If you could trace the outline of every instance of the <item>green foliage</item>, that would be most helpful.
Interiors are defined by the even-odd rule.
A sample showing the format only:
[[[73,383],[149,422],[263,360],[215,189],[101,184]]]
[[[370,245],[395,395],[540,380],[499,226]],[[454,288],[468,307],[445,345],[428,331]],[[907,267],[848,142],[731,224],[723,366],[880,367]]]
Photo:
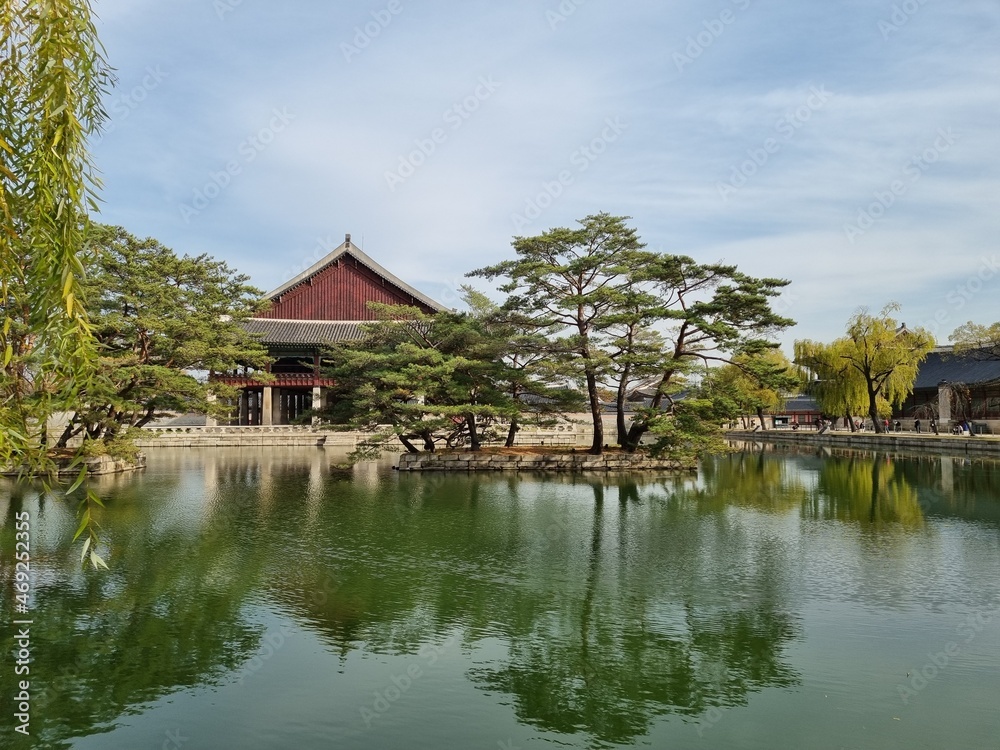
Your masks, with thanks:
[[[84,275],[84,236],[90,211],[96,209],[97,180],[86,147],[87,138],[97,132],[106,115],[100,103],[110,79],[87,0],[0,0],[0,465],[22,467],[25,473],[43,477],[46,484],[54,483],[54,464],[47,453],[46,430],[49,415],[66,407],[78,389],[86,387],[93,374],[94,344],[83,303],[81,280]]]
[[[194,412],[218,414],[227,407],[212,399],[220,390],[218,384],[197,379],[194,372],[234,370],[240,362],[262,367],[266,360],[266,349],[246,333],[239,323],[260,309],[260,291],[248,285],[246,276],[233,272],[226,264],[204,255],[180,257],[153,239],[138,240],[121,228],[97,225],[89,235],[94,256],[84,292],[99,353],[97,372],[75,401],[73,415],[60,439],[61,446],[77,435],[113,441],[121,431],[142,426],[165,412]]]
[[[654,411],[662,407],[676,389],[678,380],[699,367],[716,362],[735,363],[737,357],[752,357],[776,348],[773,338],[777,332],[793,324],[792,320],[779,315],[771,309],[771,302],[789,282],[781,279],[751,277],[738,271],[735,266],[720,264],[701,264],[688,257],[662,254],[644,268],[640,279],[651,285],[660,301],[659,305],[649,311],[648,322],[651,326],[664,327],[666,343],[659,362],[659,379],[652,405]],[[645,432],[654,425],[641,414],[631,425],[625,444],[626,449],[634,450]]]
[[[604,445],[600,383],[611,370],[611,359],[601,340],[602,331],[609,325],[608,317],[620,309],[623,297],[633,285],[630,274],[642,262],[641,243],[635,230],[626,226],[627,217],[614,217],[602,212],[580,220],[578,229],[556,228],[534,237],[515,237],[513,245],[517,258],[473,271],[469,275],[491,279],[502,277],[510,280],[499,288],[510,295],[502,308],[524,328],[547,333],[549,359],[562,367],[569,378],[585,388],[594,431],[591,453],[600,454]]]
[[[578,230],[554,229],[536,237],[514,239],[514,248],[519,258],[472,272],[475,276],[510,279],[499,289],[510,294],[503,308],[548,336],[552,361],[560,363],[567,379],[586,388],[595,431],[592,452],[599,453],[603,443],[601,385],[612,390],[616,403],[619,444],[631,452],[637,449],[645,433],[662,420],[660,416],[688,374],[710,362],[730,362],[738,355],[752,356],[774,348],[773,335],[793,322],[773,312],[770,302],[788,282],[778,279],[749,277],[730,265],[698,263],[687,257],[645,251],[635,231],[625,225],[626,218],[599,214],[582,219]],[[626,430],[626,396],[639,382],[654,382],[653,408],[638,412]]]
[[[989,325],[978,324],[970,321],[957,328],[948,338],[954,343],[955,351],[969,357],[980,359],[1000,359],[1000,322]]]
[[[694,461],[701,455],[726,453],[729,449],[723,438],[722,423],[731,419],[731,402],[721,399],[698,398],[690,396],[683,399],[671,402],[669,408],[658,412],[646,411],[642,416],[648,425],[654,440],[649,446],[650,453],[655,456],[663,456],[685,461]]]
[[[325,358],[331,363],[326,373],[337,382],[332,389],[333,407],[319,414],[335,427],[377,432],[376,439],[356,452],[355,459],[379,454],[389,440],[398,439],[408,451],[418,451],[413,442],[422,443],[424,450],[433,450],[441,442],[453,447],[467,444],[475,451],[485,439],[493,439],[492,429],[500,420],[515,420],[522,410],[510,384],[518,375],[509,371],[501,359],[507,342],[490,329],[486,318],[446,311],[431,316],[412,307],[371,305],[381,318],[368,326],[364,341],[342,344],[332,349]]]
[[[80,450],[80,454],[86,457],[93,457],[108,456],[112,458],[131,462],[135,462],[142,452],[135,442],[142,434],[140,430],[134,428],[117,434],[110,438],[85,439]]]
[[[889,304],[876,317],[862,307],[848,322],[846,336],[827,344],[805,340],[795,342],[796,362],[817,380],[813,392],[824,411],[833,414],[850,414],[863,410],[872,420],[877,432],[884,432],[882,420],[891,414],[893,405],[900,405],[912,391],[919,365],[934,346],[933,336],[924,329],[904,330],[890,314],[898,309],[898,305]]]
[[[755,414],[762,419],[764,410],[774,411],[783,408],[786,395],[798,392],[806,382],[779,349],[771,349],[753,354],[744,354],[734,357],[732,363],[709,371],[698,390],[714,399],[724,399],[732,403],[731,419]]]

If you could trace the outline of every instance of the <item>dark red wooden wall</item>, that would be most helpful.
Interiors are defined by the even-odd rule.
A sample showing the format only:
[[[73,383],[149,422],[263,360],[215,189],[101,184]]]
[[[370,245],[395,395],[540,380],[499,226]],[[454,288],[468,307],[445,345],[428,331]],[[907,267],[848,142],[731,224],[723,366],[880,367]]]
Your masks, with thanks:
[[[416,306],[427,312],[434,312],[431,308],[415,299],[354,259],[345,255],[310,279],[287,291],[274,301],[268,311],[257,315],[262,318],[297,320],[335,320],[339,321],[370,320],[374,317],[365,304],[370,301],[388,304],[403,304]]]

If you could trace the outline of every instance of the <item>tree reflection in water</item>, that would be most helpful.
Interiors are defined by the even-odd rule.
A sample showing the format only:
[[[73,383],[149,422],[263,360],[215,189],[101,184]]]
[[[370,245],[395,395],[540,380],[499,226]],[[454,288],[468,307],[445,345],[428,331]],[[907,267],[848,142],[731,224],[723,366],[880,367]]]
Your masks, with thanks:
[[[457,632],[472,685],[507,696],[519,720],[545,731],[588,736],[595,743],[630,743],[645,736],[657,717],[671,714],[695,722],[712,709],[747,704],[759,690],[795,687],[801,678],[790,663],[789,646],[802,637],[795,592],[800,563],[793,540],[773,518],[782,516],[854,525],[862,530],[920,529],[924,516],[913,476],[932,469],[878,455],[776,457],[746,452],[705,462],[698,477],[402,475],[328,471],[336,459],[319,451],[248,456],[218,451],[196,461],[181,457],[176,471],[113,484],[102,523],[115,561],[111,573],[82,572],[61,530],[47,535],[57,540],[39,548],[39,567],[45,571],[36,588],[37,680],[60,687],[38,697],[38,737],[59,748],[66,737],[95,732],[172,690],[229,679],[259,650],[262,634],[247,607],[260,601],[308,629],[343,659],[353,652],[410,655]],[[6,505],[0,540],[5,551],[13,548],[13,516],[26,502],[16,494]],[[967,480],[957,478],[932,501],[957,506]],[[13,695],[11,664],[0,665],[0,692]],[[4,554],[0,577],[8,586],[11,555]],[[0,730],[10,737],[12,717],[0,717]],[[0,645],[11,654],[10,637]]]

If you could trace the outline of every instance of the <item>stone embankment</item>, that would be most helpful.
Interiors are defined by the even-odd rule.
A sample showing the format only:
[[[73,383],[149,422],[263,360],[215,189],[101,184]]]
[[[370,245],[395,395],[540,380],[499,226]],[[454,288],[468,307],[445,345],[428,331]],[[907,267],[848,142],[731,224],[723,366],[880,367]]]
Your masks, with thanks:
[[[122,473],[144,469],[146,465],[146,456],[140,453],[135,460],[128,460],[113,458],[109,456],[100,456],[83,459],[87,476],[95,476]],[[79,473],[79,465],[70,469],[72,459],[57,459],[57,476],[68,478],[76,477]],[[0,476],[17,476],[18,472],[6,471],[0,471]]]
[[[642,455],[621,454],[617,452],[596,456],[585,453],[511,454],[460,452],[400,453],[398,467],[399,471],[538,471],[575,472],[598,471],[606,472],[661,471],[689,471],[695,468],[677,460],[657,459]]]
[[[952,455],[965,455],[1000,456],[1000,436],[986,436],[982,435],[968,436],[909,433],[855,433],[836,431],[821,433],[800,431],[769,430],[765,431],[729,431],[726,436],[732,440],[832,446],[873,450],[917,452]]]

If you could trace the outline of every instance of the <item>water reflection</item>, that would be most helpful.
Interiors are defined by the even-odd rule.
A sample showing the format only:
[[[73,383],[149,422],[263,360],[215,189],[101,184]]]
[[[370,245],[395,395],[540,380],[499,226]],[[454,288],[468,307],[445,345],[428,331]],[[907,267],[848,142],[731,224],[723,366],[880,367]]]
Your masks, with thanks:
[[[483,692],[503,695],[522,724],[597,744],[642,742],[660,716],[695,722],[712,708],[745,705],[763,690],[795,688],[804,680],[790,653],[804,638],[802,620],[804,549],[800,524],[848,526],[877,540],[869,562],[876,569],[892,554],[900,571],[911,564],[914,546],[882,547],[891,534],[926,535],[927,515],[945,512],[995,519],[998,473],[947,459],[913,459],[877,454],[828,455],[744,452],[705,463],[699,477],[648,476],[400,475],[372,465],[337,471],[342,455],[320,449],[161,452],[144,475],[106,482],[107,510],[100,518],[114,568],[108,574],[82,570],[68,542],[75,521],[68,509],[24,491],[0,494],[0,584],[10,591],[14,513],[27,508],[37,528],[33,683],[48,686],[35,697],[32,747],[69,747],[69,738],[113,728],[123,714],[140,713],[149,702],[181,688],[229,681],[260,650],[263,627],[254,617],[255,607],[268,607],[308,628],[341,661],[353,654],[411,655],[457,631],[470,658],[464,678]],[[0,694],[14,694],[10,636],[1,641]],[[0,732],[15,739],[10,714],[0,716]],[[11,599],[3,597],[0,617],[12,620]],[[880,601],[904,600],[910,589],[902,587]]]
[[[121,489],[100,521],[111,544],[112,572],[100,574],[80,569],[79,555],[65,543],[73,533],[73,514],[64,506],[30,491],[12,492],[4,513],[1,580],[5,591],[10,591],[13,515],[20,510],[30,511],[34,528],[32,540],[33,596],[31,607],[31,738],[13,732],[15,722],[9,710],[0,715],[0,732],[10,747],[68,748],[67,738],[109,729],[120,716],[141,710],[142,705],[184,687],[206,685],[222,679],[256,651],[262,630],[242,617],[242,605],[259,578],[259,568],[234,558],[226,547],[193,543],[184,527],[157,524],[130,484],[120,483]],[[16,695],[14,667],[10,655],[15,651],[12,628],[5,628],[0,644],[4,657],[0,670],[0,695]],[[6,623],[15,619],[10,598],[5,595],[1,614]]]

